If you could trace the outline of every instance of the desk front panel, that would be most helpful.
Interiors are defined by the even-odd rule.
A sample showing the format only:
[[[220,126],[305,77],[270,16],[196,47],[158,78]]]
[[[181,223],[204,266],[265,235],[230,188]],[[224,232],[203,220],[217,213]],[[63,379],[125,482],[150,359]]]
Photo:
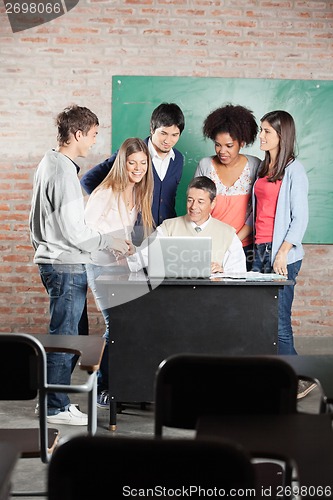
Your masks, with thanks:
[[[279,285],[248,285],[226,286],[208,283],[196,284],[182,280],[182,285],[169,283],[164,284],[134,300],[110,309],[110,341],[109,352],[110,396],[117,401],[128,402],[141,401],[154,401],[154,379],[159,363],[168,356],[183,352],[228,355],[277,354],[278,302],[278,293]],[[115,295],[117,291],[114,285],[109,285]]]

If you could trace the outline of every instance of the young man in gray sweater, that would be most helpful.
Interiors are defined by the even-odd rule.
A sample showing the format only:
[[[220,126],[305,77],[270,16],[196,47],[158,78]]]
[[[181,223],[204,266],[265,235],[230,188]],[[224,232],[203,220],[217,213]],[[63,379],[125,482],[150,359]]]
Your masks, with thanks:
[[[77,335],[79,322],[84,307],[87,289],[85,265],[90,259],[90,252],[107,249],[125,255],[131,252],[131,242],[115,238],[110,234],[102,234],[86,226],[84,218],[84,202],[78,175],[79,169],[74,160],[79,157],[86,157],[91,147],[95,144],[99,124],[97,116],[87,108],[74,105],[67,108],[58,115],[56,122],[58,129],[58,149],[48,151],[41,161],[35,174],[31,211],[29,220],[32,244],[35,250],[34,262],[38,265],[41,279],[50,299],[50,318],[49,333],[57,335]],[[51,393],[48,397],[48,422],[54,424],[87,425],[87,415],[79,411],[75,405],[70,403],[68,395],[64,393]],[[72,355],[64,353],[47,353],[48,382],[54,384],[70,384],[72,368]]]

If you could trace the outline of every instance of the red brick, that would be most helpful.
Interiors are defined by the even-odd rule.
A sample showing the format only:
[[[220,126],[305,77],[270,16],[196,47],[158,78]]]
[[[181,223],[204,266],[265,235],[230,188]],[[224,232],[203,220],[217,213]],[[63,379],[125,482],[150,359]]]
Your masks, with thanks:
[[[48,297],[41,283],[37,266],[32,262],[34,253],[30,241],[27,219],[30,208],[33,174],[46,148],[56,146],[54,118],[59,109],[72,102],[88,106],[100,117],[100,143],[86,160],[80,159],[81,175],[91,166],[105,159],[110,152],[111,134],[111,79],[114,74],[238,78],[272,78],[333,80],[332,47],[333,1],[285,0],[191,0],[126,0],[122,2],[92,0],[82,6],[80,2],[73,11],[60,18],[28,31],[12,34],[8,20],[4,19],[1,40],[1,52],[3,56],[1,84],[6,91],[0,97],[1,116],[0,201],[0,259],[0,307],[12,309],[12,314],[2,314],[1,319],[6,321],[5,330],[48,332]],[[333,273],[333,245],[306,245],[306,254],[295,292],[293,323],[295,335],[333,335],[332,319]],[[88,308],[92,333],[101,335],[104,330],[103,318],[89,292]],[[27,317],[27,324],[16,323],[16,317]],[[27,257],[23,262],[15,260],[17,255]],[[163,63],[171,55],[172,64]],[[11,261],[2,260],[11,256]]]
[[[0,258],[5,262],[27,262],[29,261],[29,257],[25,255],[4,255]]]

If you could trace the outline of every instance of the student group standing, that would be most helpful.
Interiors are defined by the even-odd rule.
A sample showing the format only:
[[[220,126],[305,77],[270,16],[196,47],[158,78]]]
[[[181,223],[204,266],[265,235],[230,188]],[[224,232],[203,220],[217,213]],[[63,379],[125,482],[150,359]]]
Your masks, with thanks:
[[[102,272],[111,272],[121,258],[128,257],[129,267],[135,260],[133,243],[138,246],[157,226],[157,234],[179,235],[183,226],[186,233],[196,234],[193,228],[199,220],[204,232],[218,219],[224,232],[231,234],[221,260],[212,263],[212,272],[220,272],[227,268],[245,270],[245,257],[247,270],[282,273],[294,284],[282,287],[279,297],[278,354],[296,354],[291,323],[291,314],[295,285],[304,254],[302,243],[308,220],[308,182],[304,167],[295,157],[295,125],[290,113],[278,110],[266,114],[261,118],[260,135],[260,149],[265,152],[265,160],[240,152],[242,148],[252,144],[257,137],[258,127],[252,111],[242,106],[226,105],[210,113],[204,121],[203,135],[214,142],[215,155],[200,160],[187,192],[187,215],[176,218],[175,204],[178,185],[181,179],[184,162],[183,155],[174,147],[184,129],[185,121],[181,109],[175,104],[162,103],[151,113],[150,136],[144,140],[137,138],[128,138],[111,157],[86,173],[80,182],[90,196],[85,210],[75,158],[86,156],[98,133],[98,119],[89,109],[72,105],[57,116],[59,149],[47,152],[36,171],[30,218],[31,241],[35,249],[34,263],[38,264],[42,282],[50,298],[50,334],[77,334],[86,299],[87,279],[105,320],[105,339],[109,340],[110,318],[108,308],[98,290],[96,279]],[[88,418],[70,402],[67,394],[50,394],[48,401],[48,422],[85,426]],[[50,353],[48,357],[48,379],[50,383],[70,383],[73,360],[71,355]],[[98,380],[98,406],[108,409],[108,351],[106,347]],[[199,206],[205,202],[205,213]],[[311,391],[309,384],[303,391]]]

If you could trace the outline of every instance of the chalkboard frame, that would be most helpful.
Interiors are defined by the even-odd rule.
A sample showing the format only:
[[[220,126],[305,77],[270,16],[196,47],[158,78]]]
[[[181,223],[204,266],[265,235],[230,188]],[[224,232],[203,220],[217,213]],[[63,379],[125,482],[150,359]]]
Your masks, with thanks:
[[[154,108],[162,102],[176,102],[184,112],[186,124],[184,132],[176,146],[183,154],[185,158],[184,171],[177,195],[176,208],[179,215],[184,214],[186,188],[193,175],[198,162],[203,157],[215,154],[212,141],[204,139],[202,133],[202,125],[205,118],[211,111],[227,103],[245,105],[253,111],[259,124],[261,116],[275,109],[285,109],[295,118],[297,133],[298,159],[304,164],[309,180],[309,224],[303,242],[317,244],[333,244],[333,81],[318,80],[240,79],[224,78],[134,76],[117,75],[112,77],[112,151],[115,151],[126,138],[137,136],[143,138],[149,135],[150,116]],[[259,149],[259,139],[255,144],[241,151],[263,158],[263,153]]]

